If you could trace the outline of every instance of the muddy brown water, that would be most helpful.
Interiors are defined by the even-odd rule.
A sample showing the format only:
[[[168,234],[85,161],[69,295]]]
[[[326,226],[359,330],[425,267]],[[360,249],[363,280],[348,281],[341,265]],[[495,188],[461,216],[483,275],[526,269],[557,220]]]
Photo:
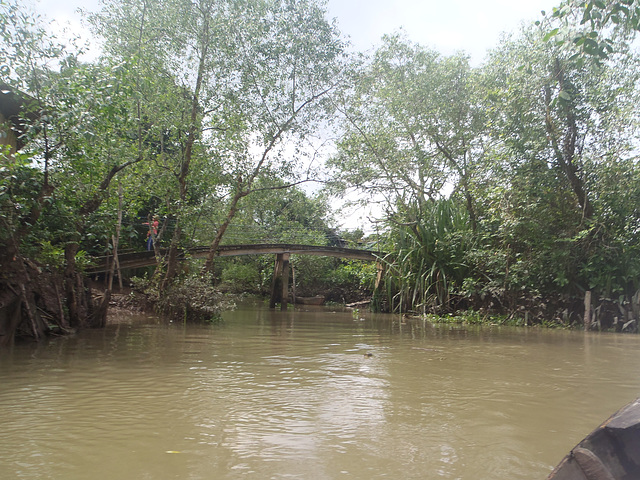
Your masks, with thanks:
[[[393,316],[315,308],[286,313],[270,311],[258,303],[242,305],[235,311],[226,313],[222,325],[206,326],[167,324],[155,318],[121,315],[106,330],[86,331],[74,337],[55,339],[40,345],[18,345],[0,353],[0,479],[441,479],[544,479],[569,449],[617,409],[640,395],[640,336],[494,327],[438,327]]]

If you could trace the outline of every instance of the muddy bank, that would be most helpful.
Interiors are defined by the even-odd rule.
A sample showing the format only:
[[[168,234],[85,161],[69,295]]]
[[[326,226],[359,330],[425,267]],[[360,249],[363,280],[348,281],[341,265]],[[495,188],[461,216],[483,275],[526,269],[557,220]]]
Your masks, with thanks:
[[[0,346],[11,344],[16,339],[37,341],[49,335],[63,335],[71,333],[80,328],[95,328],[104,326],[110,293],[93,289],[85,277],[77,273],[67,277],[61,273],[49,271],[31,260],[16,256],[8,259],[4,258],[0,259]],[[69,314],[69,306],[70,298],[78,315],[78,320],[73,321]],[[72,295],[65,294],[71,290]]]

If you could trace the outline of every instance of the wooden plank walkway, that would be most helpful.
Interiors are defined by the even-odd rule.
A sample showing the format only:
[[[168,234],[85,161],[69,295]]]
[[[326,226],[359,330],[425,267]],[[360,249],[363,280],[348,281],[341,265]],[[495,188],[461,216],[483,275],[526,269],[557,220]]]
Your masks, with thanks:
[[[354,249],[339,247],[304,245],[300,244],[249,244],[245,245],[221,245],[216,255],[221,257],[232,256],[270,254],[282,255],[288,254],[326,256],[367,261],[375,261],[384,256],[384,253],[367,250]],[[123,254],[118,255],[121,270],[151,266],[157,264],[153,251],[140,252]],[[108,271],[112,257],[96,257],[96,265],[86,270],[90,273],[99,273]],[[209,247],[193,247],[186,250],[186,254],[194,258],[203,258],[207,256],[209,251]],[[180,255],[185,258],[185,251]],[[160,253],[166,253],[164,249]]]

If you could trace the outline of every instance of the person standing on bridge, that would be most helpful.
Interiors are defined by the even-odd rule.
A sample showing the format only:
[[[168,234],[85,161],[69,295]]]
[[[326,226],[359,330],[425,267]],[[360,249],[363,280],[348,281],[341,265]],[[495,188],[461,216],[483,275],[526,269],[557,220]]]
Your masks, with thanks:
[[[152,250],[153,245],[158,232],[159,223],[159,219],[158,215],[154,215],[152,221],[143,223],[143,225],[149,225],[149,229],[147,235],[147,249],[148,251]]]

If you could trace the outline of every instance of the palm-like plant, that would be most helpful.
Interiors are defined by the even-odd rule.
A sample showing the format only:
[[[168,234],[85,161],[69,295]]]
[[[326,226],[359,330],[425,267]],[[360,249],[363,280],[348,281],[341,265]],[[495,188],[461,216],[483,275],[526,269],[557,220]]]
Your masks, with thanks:
[[[453,199],[443,199],[412,208],[407,213],[407,218],[415,218],[411,223],[390,222],[388,251],[393,252],[385,258],[388,272],[385,285],[387,297],[392,311],[420,310],[424,313],[446,309],[450,304],[452,292],[461,285],[467,274],[467,268],[463,260],[465,252],[470,246],[472,232],[466,208]]]

